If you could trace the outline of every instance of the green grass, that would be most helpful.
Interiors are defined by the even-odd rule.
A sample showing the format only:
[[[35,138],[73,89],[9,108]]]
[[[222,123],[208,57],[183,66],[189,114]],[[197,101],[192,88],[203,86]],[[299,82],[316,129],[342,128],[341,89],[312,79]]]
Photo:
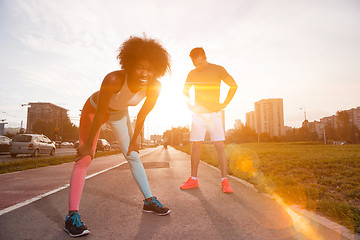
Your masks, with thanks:
[[[260,143],[232,144],[226,146],[227,155],[229,160],[229,173],[254,184],[258,190],[271,194],[276,194],[282,198],[288,205],[296,204],[325,216],[347,227],[356,233],[360,233],[360,145],[327,145],[310,142],[311,143],[304,142],[300,143]],[[201,151],[201,159],[210,164],[218,167],[217,157],[215,148],[210,144],[203,144]],[[190,154],[190,145],[175,147]]]
[[[52,165],[56,165],[69,162],[73,162],[75,159],[75,155],[68,155],[70,156],[48,157],[28,158],[20,159],[19,161],[9,162],[0,162],[0,174],[14,172],[19,171],[36,168],[48,166]],[[118,154],[122,152],[119,150],[113,150],[115,151],[103,152],[97,152],[94,157],[98,157],[116,154]]]

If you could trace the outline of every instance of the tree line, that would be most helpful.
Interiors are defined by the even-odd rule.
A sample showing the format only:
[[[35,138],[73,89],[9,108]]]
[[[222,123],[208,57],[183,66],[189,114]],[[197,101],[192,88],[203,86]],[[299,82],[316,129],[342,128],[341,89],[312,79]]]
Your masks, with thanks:
[[[286,131],[285,135],[280,137],[272,136],[268,133],[257,134],[255,130],[246,125],[241,125],[227,131],[226,134],[226,143],[237,143],[260,142],[287,142],[310,141],[326,141],[327,143],[337,141],[356,144],[360,144],[360,131],[351,121],[350,114],[346,111],[337,111],[335,119],[336,119],[336,126],[329,125],[325,127],[325,135],[319,136],[310,126],[305,120],[301,128],[293,128],[290,130]],[[166,131],[163,134],[163,139],[167,139],[168,144],[174,145],[189,144],[190,129],[187,127],[177,127]],[[210,141],[209,133],[206,134],[205,141]]]

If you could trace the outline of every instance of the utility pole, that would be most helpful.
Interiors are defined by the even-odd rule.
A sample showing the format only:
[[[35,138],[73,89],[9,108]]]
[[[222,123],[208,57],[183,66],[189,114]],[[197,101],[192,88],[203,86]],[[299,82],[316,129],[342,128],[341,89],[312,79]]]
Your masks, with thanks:
[[[300,110],[304,110],[304,120],[306,121],[307,120],[306,117],[306,111],[305,107],[301,107]]]

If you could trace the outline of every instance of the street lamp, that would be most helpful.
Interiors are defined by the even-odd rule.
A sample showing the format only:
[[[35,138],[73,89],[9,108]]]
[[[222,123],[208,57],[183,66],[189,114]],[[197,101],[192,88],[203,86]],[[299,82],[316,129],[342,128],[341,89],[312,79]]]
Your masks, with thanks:
[[[305,122],[307,120],[306,117],[306,111],[305,107],[301,107],[300,110],[304,110],[304,116]]]
[[[27,120],[26,131],[24,132],[28,132],[28,126],[31,126],[31,123],[29,122],[29,124]],[[28,103],[24,104],[21,104],[22,107],[26,106],[27,107],[32,106]],[[28,109],[27,115],[29,114],[29,110]],[[30,120],[29,116],[26,117],[28,117],[29,121],[30,121]],[[22,126],[21,127],[22,129]]]

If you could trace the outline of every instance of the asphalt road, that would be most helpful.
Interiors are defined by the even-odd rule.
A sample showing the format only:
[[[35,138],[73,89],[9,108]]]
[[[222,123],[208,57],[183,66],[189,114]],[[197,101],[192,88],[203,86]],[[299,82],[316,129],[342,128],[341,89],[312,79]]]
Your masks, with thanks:
[[[188,155],[170,148],[166,150],[160,147],[153,150],[142,150],[142,158],[153,194],[172,211],[168,216],[157,216],[153,214],[142,212],[143,198],[132,176],[128,165],[122,156],[118,155],[96,158],[89,169],[88,174],[93,174],[109,167],[114,167],[112,169],[87,179],[82,198],[80,209],[82,219],[91,230],[91,234],[81,239],[247,239],[347,239],[342,235],[311,219],[304,218],[290,214],[285,207],[265,194],[258,193],[252,188],[233,178],[229,180],[234,190],[234,194],[226,194],[221,191],[220,184],[220,171],[201,162],[199,169],[199,180],[200,188],[189,190],[180,190],[179,186],[189,177],[190,167],[190,159]],[[24,206],[10,210],[11,206],[21,203],[26,199],[32,199],[36,196],[60,187],[67,183],[71,173],[72,163],[62,165],[30,170],[19,173],[4,174],[0,176],[0,200],[5,203],[7,199],[13,199],[1,207],[0,216],[0,239],[72,239],[63,231],[64,219],[67,211],[68,187],[56,192]],[[42,179],[48,179],[47,183]]]

